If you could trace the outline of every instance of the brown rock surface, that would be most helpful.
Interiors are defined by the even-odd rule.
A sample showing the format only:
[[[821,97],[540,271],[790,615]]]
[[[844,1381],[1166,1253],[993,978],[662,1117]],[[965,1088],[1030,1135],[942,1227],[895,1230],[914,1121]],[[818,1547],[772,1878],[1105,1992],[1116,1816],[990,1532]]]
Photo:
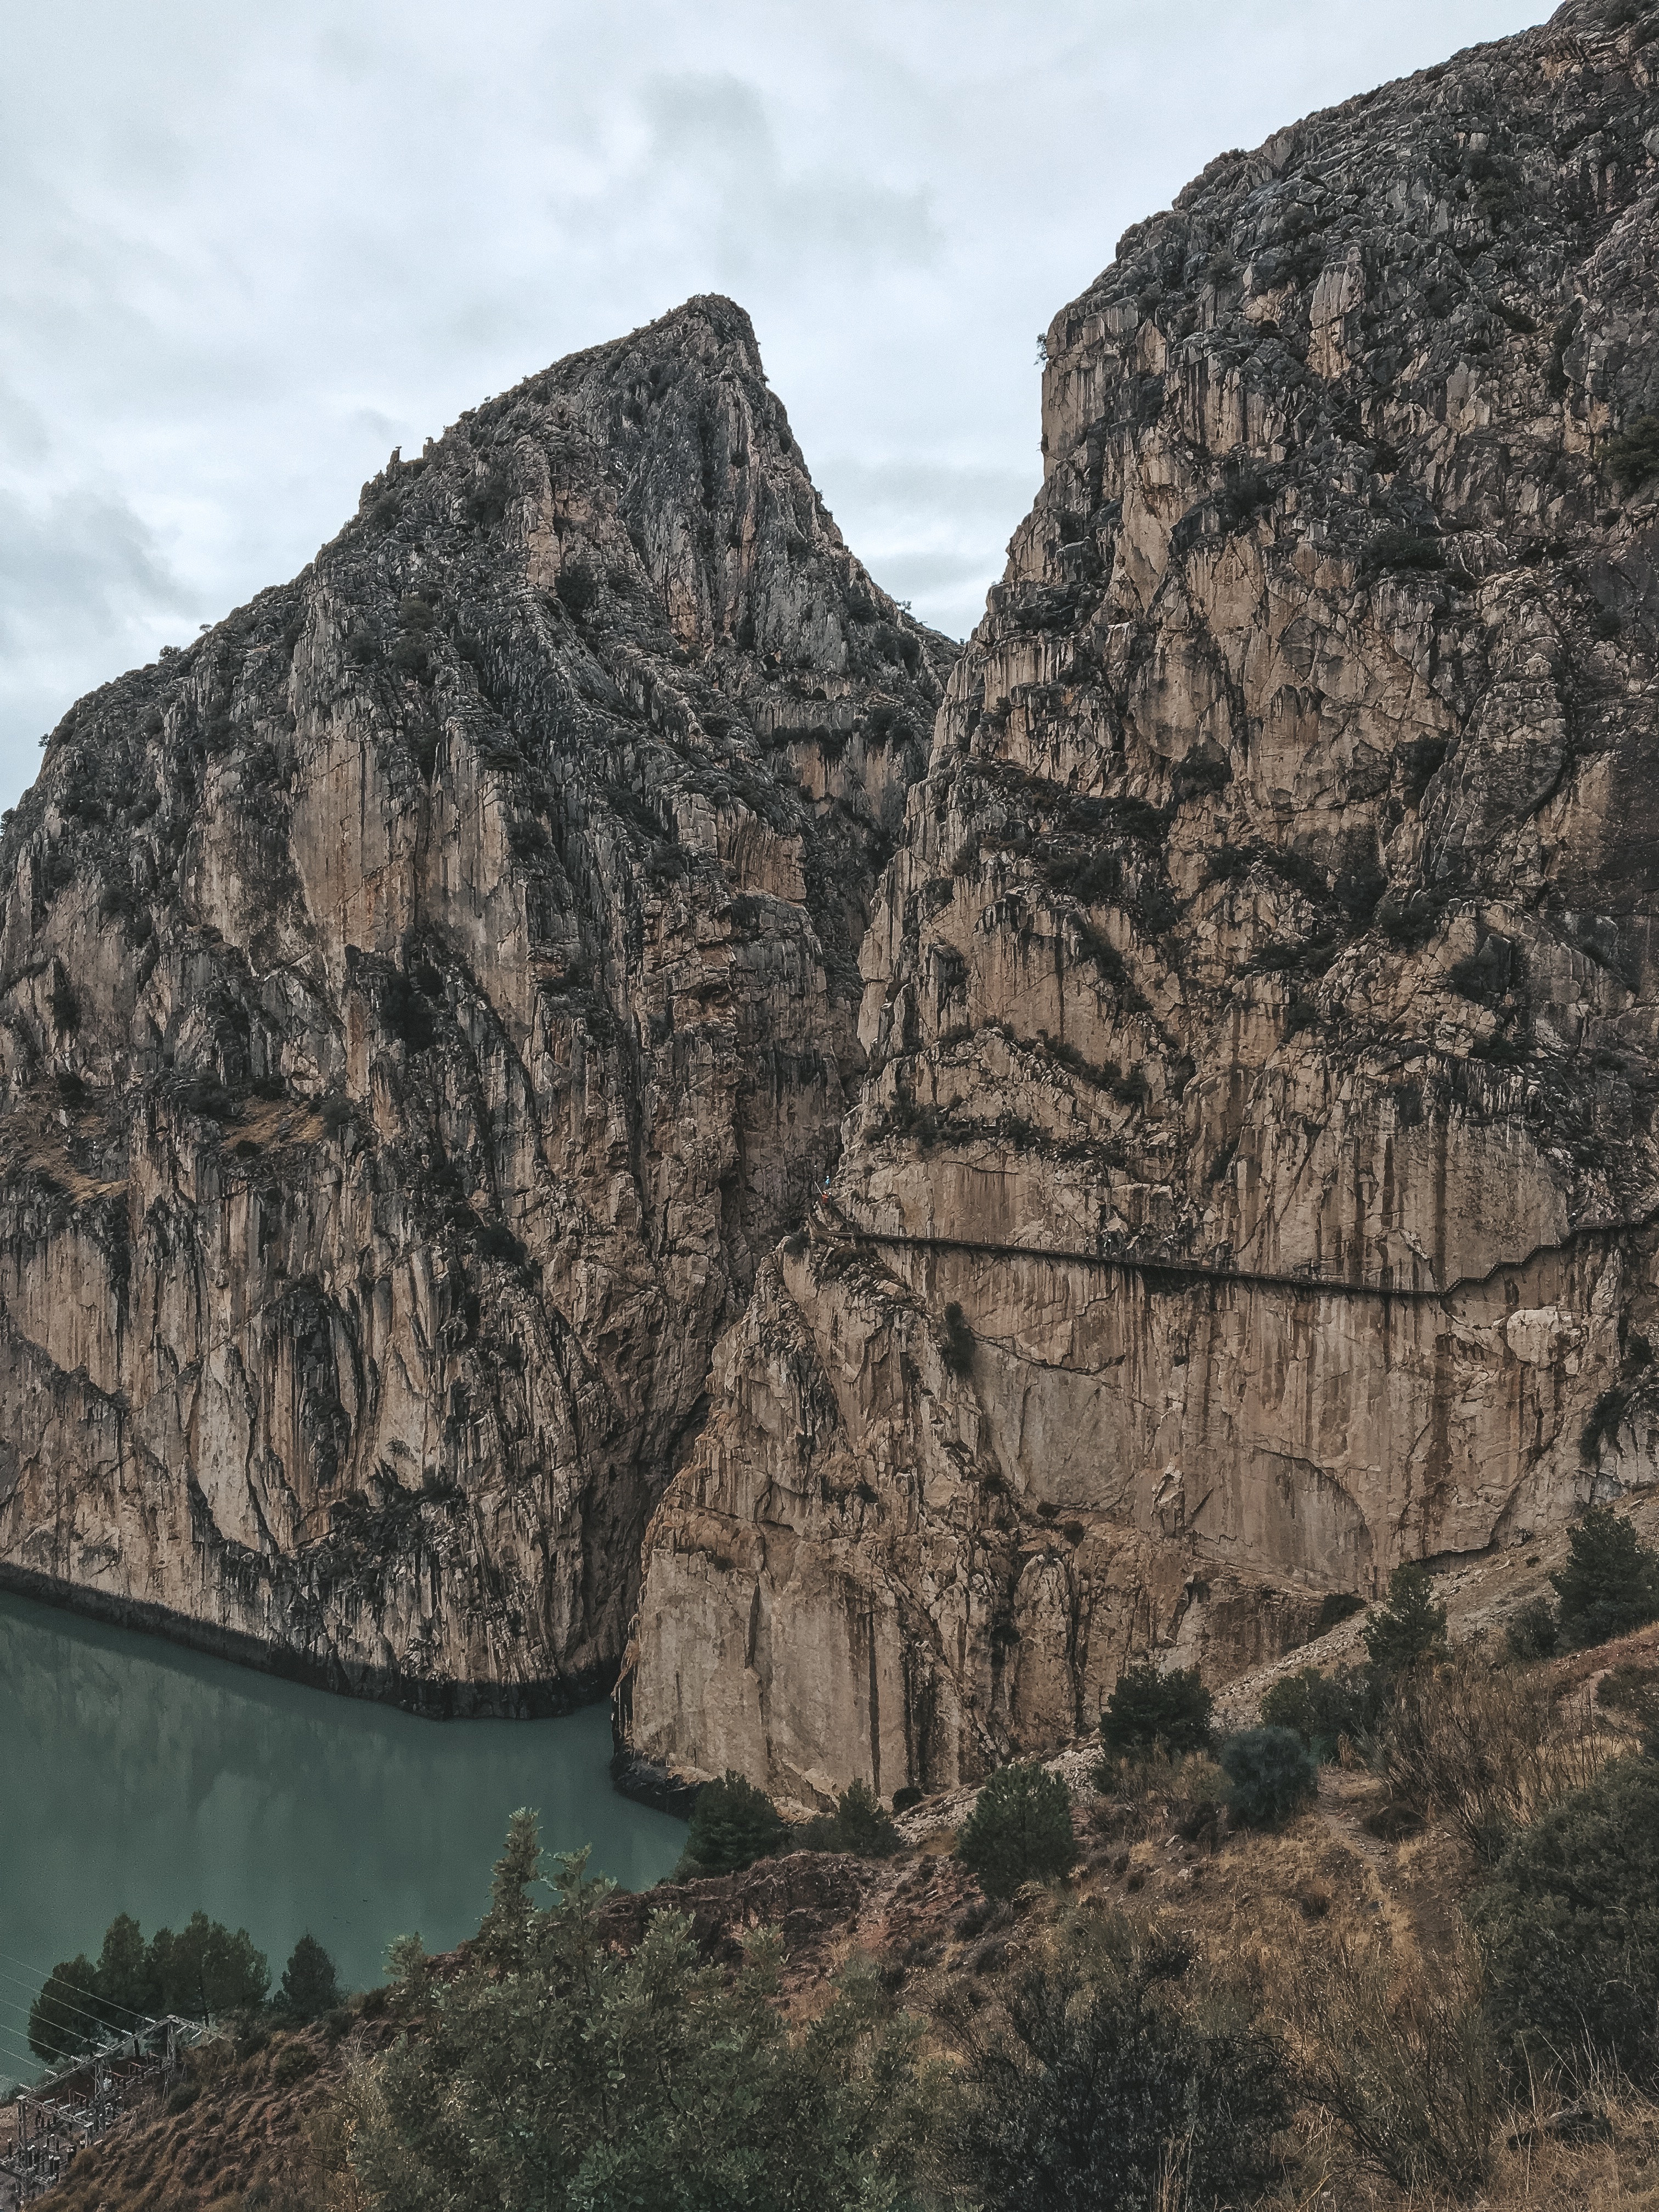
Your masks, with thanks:
[[[953,652],[872,586],[817,499],[740,309],[708,298],[498,398],[365,487],[360,514],[297,580],[71,710],[0,844],[0,1568],[33,1588],[430,1708],[547,1706],[607,1676],[622,1650],[647,1512],[700,1423],[711,1348],[830,1162],[859,1073],[857,949]]]
[[[807,1802],[852,1777],[944,1788],[1091,1723],[1122,1658],[1152,1648],[1234,1672],[1294,1644],[1334,1587],[1370,1591],[1402,1558],[1478,1553],[1659,1472],[1655,1280],[1659,581],[1659,18],[1577,0],[1547,23],[1216,160],[1049,328],[1044,384],[1045,483],[949,690],[862,954],[869,1073],[827,1211],[760,1270],[750,1309],[716,1357],[714,1413],[653,1520],[623,1716],[643,1755],[701,1772],[731,1765]]]

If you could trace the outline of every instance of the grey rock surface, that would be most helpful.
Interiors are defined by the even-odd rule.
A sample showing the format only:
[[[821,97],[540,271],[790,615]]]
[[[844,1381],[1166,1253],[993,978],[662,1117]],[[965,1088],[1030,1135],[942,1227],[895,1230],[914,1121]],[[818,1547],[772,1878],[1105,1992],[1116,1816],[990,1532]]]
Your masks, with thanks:
[[[717,1357],[713,1415],[653,1519],[622,1717],[645,1756],[696,1773],[732,1765],[805,1802],[848,1780],[947,1787],[1091,1725],[1122,1660],[1149,1649],[1237,1672],[1305,1637],[1328,1590],[1372,1591],[1401,1559],[1477,1553],[1659,1474],[1656,1255],[1659,842],[1659,9],[1573,1],[1546,25],[1356,100],[1214,161],[1048,329],[1043,386],[1044,484],[948,693],[863,950],[867,1074],[828,1212],[762,1269],[747,1316]]]
[[[392,459],[313,566],[179,652],[87,697],[64,720],[0,847],[0,1572],[13,1582],[307,1674],[437,1710],[544,1710],[609,1680],[623,1644],[647,1513],[701,1424],[712,1346],[830,1164],[860,1076],[858,949],[954,651],[872,586],[817,496],[740,309],[702,298],[627,339],[576,356],[467,416],[416,460]]]

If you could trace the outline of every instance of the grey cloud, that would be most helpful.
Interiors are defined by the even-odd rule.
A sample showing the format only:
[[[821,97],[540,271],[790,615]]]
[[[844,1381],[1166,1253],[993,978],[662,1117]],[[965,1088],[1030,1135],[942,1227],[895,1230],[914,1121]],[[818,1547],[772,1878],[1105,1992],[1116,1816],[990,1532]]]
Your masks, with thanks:
[[[1395,0],[1384,9],[1313,0],[845,0],[812,10],[763,0],[635,0],[627,16],[574,0],[286,0],[282,9],[228,9],[212,0],[68,0],[15,15],[0,89],[0,534],[7,641],[0,714],[29,741],[82,690],[299,568],[336,529],[393,442],[409,450],[466,407],[570,349],[630,329],[699,289],[732,291],[753,316],[773,382],[847,538],[884,583],[954,634],[970,627],[1040,476],[1032,334],[1097,273],[1126,224],[1165,204],[1220,146],[1255,143],[1291,116],[1546,15],[1551,0]],[[0,802],[31,768],[33,744],[0,755]]]
[[[37,760],[35,741],[79,693],[125,665],[150,658],[165,636],[183,636],[191,602],[143,520],[118,497],[85,488],[68,491],[39,506],[0,489],[0,769],[8,803],[33,774]]]

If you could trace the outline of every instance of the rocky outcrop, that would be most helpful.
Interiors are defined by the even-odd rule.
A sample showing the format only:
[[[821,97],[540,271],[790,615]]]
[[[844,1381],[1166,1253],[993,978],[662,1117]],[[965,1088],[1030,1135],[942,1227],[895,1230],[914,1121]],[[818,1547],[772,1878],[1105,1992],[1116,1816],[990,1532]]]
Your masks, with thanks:
[[[0,846],[0,1572],[52,1594],[430,1709],[544,1707],[609,1677],[622,1649],[647,1510],[700,1426],[711,1348],[831,1163],[861,1068],[857,952],[953,653],[872,586],[817,499],[740,310],[701,299],[629,339],[580,355],[469,415],[416,460],[392,457],[346,528],[299,579],[72,710]]]
[[[1370,1591],[1400,1559],[1481,1551],[1655,1474],[1658,811],[1659,13],[1574,2],[1547,24],[1219,157],[1049,328],[1043,390],[1045,483],[949,690],[862,954],[868,1075],[828,1207],[762,1268],[748,1313],[717,1356],[714,1413],[653,1520],[622,1716],[643,1756],[699,1772],[732,1765],[809,1802],[849,1778],[944,1786],[1091,1723],[1121,1660],[1150,1649],[1236,1669],[1305,1636],[1330,1591]]]

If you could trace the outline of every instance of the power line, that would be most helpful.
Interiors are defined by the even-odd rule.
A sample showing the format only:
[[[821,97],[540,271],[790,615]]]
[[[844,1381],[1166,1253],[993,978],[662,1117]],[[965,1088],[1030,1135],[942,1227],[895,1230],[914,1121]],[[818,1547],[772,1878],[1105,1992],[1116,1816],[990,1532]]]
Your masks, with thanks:
[[[0,1959],[7,1959],[12,1965],[23,1967],[26,1972],[43,1983],[56,1978],[56,1970],[44,1970],[7,1952],[0,1949]],[[148,2020],[151,2016],[115,2002],[100,1999],[100,2002],[107,2002],[116,2010],[138,2020]],[[16,1981],[19,1978],[9,1975],[6,1978]],[[33,1986],[33,1984],[19,1983],[19,1986]]]
[[[40,1999],[42,2002],[92,2021],[104,2032],[118,2033],[101,2013],[88,2007],[73,2003],[69,1998],[55,1993],[58,1990],[72,1988],[76,1985],[57,1982],[56,1978],[48,1976],[40,1993]],[[19,1977],[7,1973],[0,1968],[0,1977],[19,1987],[29,1987]],[[149,2015],[133,2014],[136,2019],[145,2020]],[[129,2011],[128,2008],[117,2006],[115,2009]],[[77,1990],[77,1994],[85,1995],[89,1993]]]

